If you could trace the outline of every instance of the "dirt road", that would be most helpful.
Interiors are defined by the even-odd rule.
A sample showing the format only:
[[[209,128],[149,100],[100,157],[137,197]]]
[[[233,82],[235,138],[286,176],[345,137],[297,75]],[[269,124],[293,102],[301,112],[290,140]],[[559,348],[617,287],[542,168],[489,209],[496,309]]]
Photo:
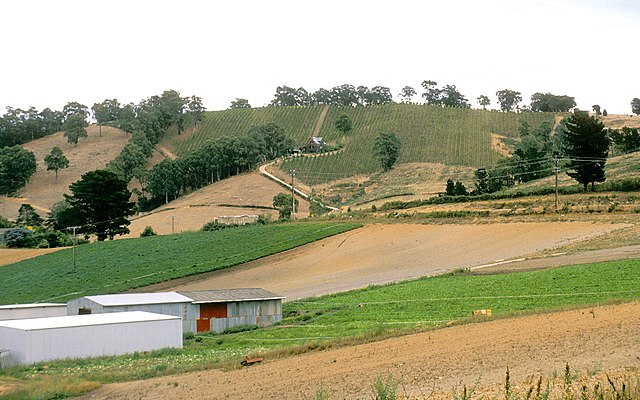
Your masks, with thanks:
[[[511,223],[468,225],[424,225],[414,224],[368,225],[360,229],[222,271],[190,277],[144,288],[137,291],[191,290],[250,287],[261,287],[286,296],[289,300],[365,287],[372,284],[380,284],[439,274],[453,269],[471,267],[514,258],[605,234],[614,230],[624,228],[625,224],[595,224],[591,222],[538,222],[534,223]]]
[[[451,388],[462,383],[472,386],[478,378],[490,388],[504,382],[505,370],[509,366],[513,386],[530,377],[546,376],[556,371],[560,377],[567,362],[574,370],[595,372],[639,365],[640,327],[640,303],[601,307],[458,326],[361,345],[313,353],[277,360],[267,360],[262,364],[227,372],[212,370],[134,382],[107,385],[83,399],[234,399],[238,400],[271,399],[312,399],[322,386],[328,391],[332,399],[354,399],[373,398],[371,386],[376,376],[391,374],[402,381],[399,391],[402,395],[425,399],[435,387],[436,393],[429,398],[451,398]]]

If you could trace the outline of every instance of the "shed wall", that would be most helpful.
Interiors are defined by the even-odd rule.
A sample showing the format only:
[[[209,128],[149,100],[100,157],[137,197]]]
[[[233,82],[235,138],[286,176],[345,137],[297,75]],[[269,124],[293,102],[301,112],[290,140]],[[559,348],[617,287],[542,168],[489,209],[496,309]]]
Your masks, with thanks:
[[[50,317],[63,316],[67,315],[67,308],[65,304],[62,304],[58,306],[40,306],[13,308],[0,308],[0,320],[7,320],[22,319],[37,318]]]
[[[276,300],[251,301],[241,302],[231,302],[227,303],[227,318],[211,318],[211,330],[217,332],[221,332],[230,327],[241,325],[251,325],[266,326],[282,320],[282,303],[280,299]]]
[[[79,298],[68,303],[68,315],[78,315],[80,308],[90,309],[92,314],[133,311],[143,311],[160,314],[177,316],[182,318],[183,328],[183,332],[196,332],[196,319],[199,315],[199,308],[193,307],[190,303],[144,304],[136,305],[104,306],[86,298]]]
[[[29,364],[58,359],[95,357],[109,355],[117,355],[131,353],[138,351],[147,351],[170,347],[175,348],[182,348],[182,325],[180,319],[134,322],[112,324],[32,330],[31,331],[0,327],[0,347],[10,349],[12,361],[19,364]]]
[[[83,297],[72,300],[67,303],[67,315],[79,315],[79,309],[91,309],[91,314],[95,314],[104,313],[104,308],[102,305],[95,302],[89,299]]]
[[[0,327],[0,349],[7,350],[10,352],[2,354],[1,367],[3,368],[13,366],[26,357],[26,336],[23,331],[6,327]]]

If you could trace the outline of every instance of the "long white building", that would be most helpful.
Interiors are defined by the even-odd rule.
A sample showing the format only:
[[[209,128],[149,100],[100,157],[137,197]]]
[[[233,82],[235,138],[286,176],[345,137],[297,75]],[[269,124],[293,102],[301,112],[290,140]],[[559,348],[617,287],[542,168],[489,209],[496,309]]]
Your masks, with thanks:
[[[0,350],[4,365],[9,359],[11,364],[30,364],[57,359],[80,358],[127,354],[139,351],[149,351],[164,348],[182,348],[183,340],[181,317],[137,311],[128,312],[26,319],[0,321]]]

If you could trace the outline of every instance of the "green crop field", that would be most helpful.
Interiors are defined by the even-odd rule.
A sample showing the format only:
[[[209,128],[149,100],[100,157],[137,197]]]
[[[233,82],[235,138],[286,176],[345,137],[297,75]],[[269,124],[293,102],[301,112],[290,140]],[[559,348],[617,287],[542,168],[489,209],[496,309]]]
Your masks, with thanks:
[[[349,108],[331,108],[326,118],[320,134],[329,143],[343,142],[344,150],[337,153],[321,157],[302,157],[285,161],[279,166],[283,170],[295,169],[298,177],[308,184],[313,185],[355,175],[369,174],[382,170],[372,154],[372,148],[375,137],[382,132],[393,132],[401,143],[400,155],[397,163],[427,162],[476,167],[491,166],[501,157],[491,146],[491,134],[494,133],[511,138],[517,138],[520,122],[525,120],[532,126],[537,126],[543,121],[553,122],[552,114],[534,113],[505,113],[501,112],[407,104],[388,104],[390,105]],[[343,139],[333,126],[333,121],[342,113],[347,114],[354,124],[353,131]]]
[[[640,267],[640,259],[509,274],[477,276],[461,274],[446,275],[291,302],[284,305],[285,319],[274,327],[229,334],[200,335],[186,341],[184,349],[88,360],[49,362],[46,369],[38,367],[17,367],[0,372],[0,377],[7,376],[23,379],[32,379],[39,375],[62,376],[66,379],[85,379],[102,382],[120,381],[144,378],[167,373],[201,369],[239,360],[246,355],[266,354],[270,351],[294,352],[341,343],[345,344],[441,326],[450,321],[468,321],[473,310],[490,308],[494,316],[505,316],[617,301],[640,300],[640,278],[637,272]]]
[[[246,134],[254,126],[262,125],[272,122],[283,128],[286,135],[294,140],[297,145],[303,145],[312,134],[323,108],[321,105],[313,107],[271,107],[248,109],[235,109],[219,111],[206,112],[203,120],[193,134],[186,138],[174,134],[163,140],[162,144],[173,149],[177,155],[183,156],[200,147],[208,140],[218,138],[226,135],[233,136]]]
[[[26,260],[0,268],[0,303],[5,304],[55,301],[59,302],[87,295],[117,293],[133,288],[209,271],[217,270],[273,254],[359,227],[356,223],[296,223],[247,226],[211,232],[199,232],[92,243],[76,247],[76,265],[74,270],[72,249],[67,249]]]

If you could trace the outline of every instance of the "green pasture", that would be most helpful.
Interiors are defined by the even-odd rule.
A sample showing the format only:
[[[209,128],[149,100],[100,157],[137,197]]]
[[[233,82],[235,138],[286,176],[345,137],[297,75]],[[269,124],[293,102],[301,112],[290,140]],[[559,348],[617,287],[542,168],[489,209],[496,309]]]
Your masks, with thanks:
[[[0,268],[0,304],[43,302],[60,302],[87,295],[115,293],[168,280],[224,268],[280,252],[359,227],[357,224],[343,223],[302,223],[247,226],[211,232],[196,232],[99,242],[77,246],[75,250],[75,268],[73,264],[73,249],[69,248],[12,264]]]

